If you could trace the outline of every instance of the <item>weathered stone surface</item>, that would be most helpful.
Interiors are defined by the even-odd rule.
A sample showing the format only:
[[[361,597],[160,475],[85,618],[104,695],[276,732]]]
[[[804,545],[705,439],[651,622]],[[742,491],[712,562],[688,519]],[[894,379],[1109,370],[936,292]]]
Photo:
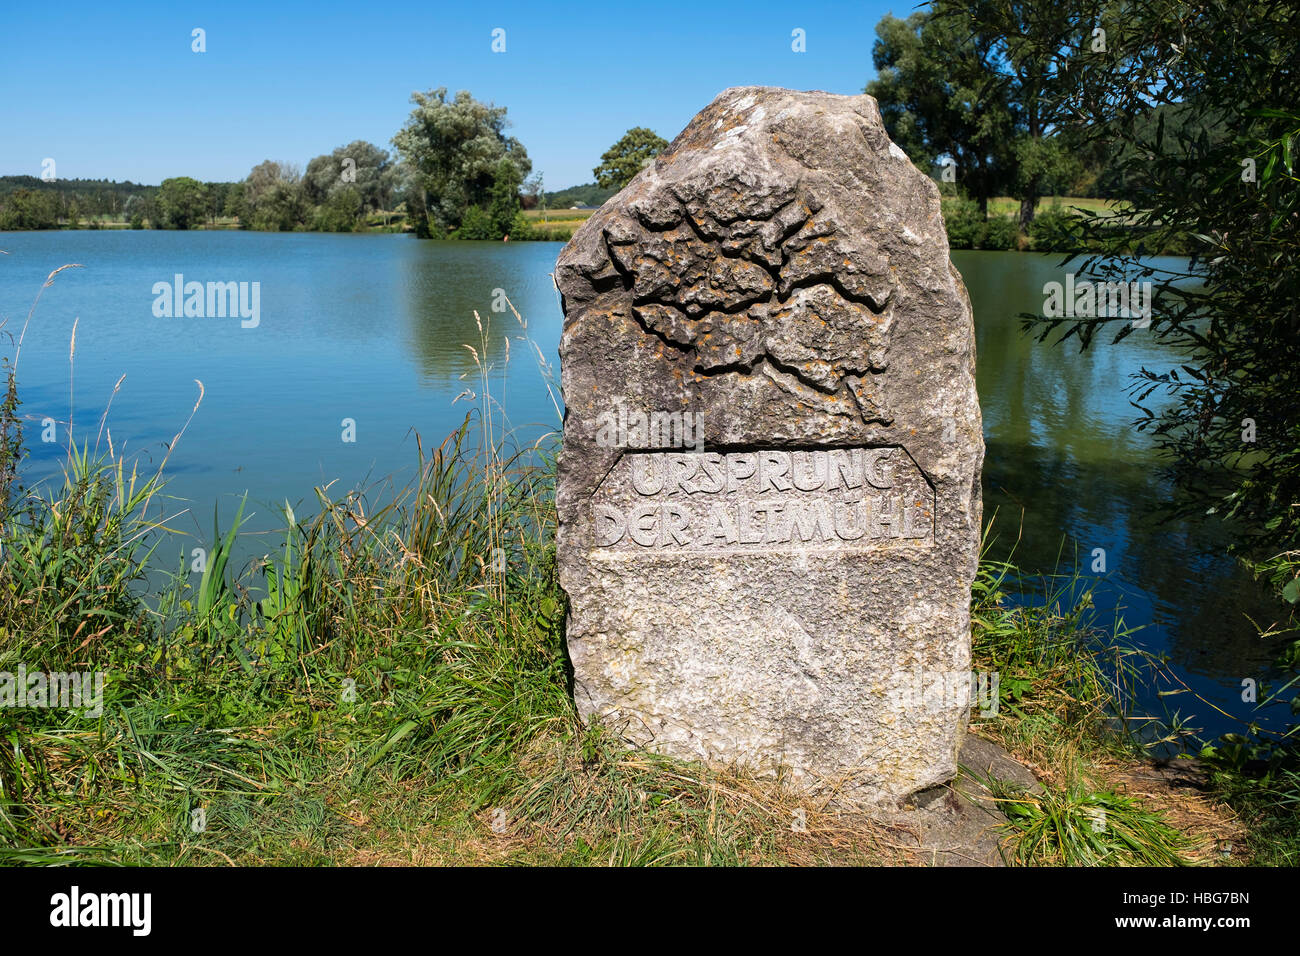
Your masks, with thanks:
[[[584,223],[561,254],[556,275],[566,314],[560,357],[566,411],[558,493],[560,577],[572,603],[567,628],[577,703],[584,720],[596,715],[638,744],[675,756],[737,762],[874,799],[898,798],[953,777],[969,698],[969,587],[976,568],[980,521],[981,420],[974,384],[974,334],[966,290],[949,260],[937,189],[887,137],[873,98],[738,87],[721,93],[635,181]]]

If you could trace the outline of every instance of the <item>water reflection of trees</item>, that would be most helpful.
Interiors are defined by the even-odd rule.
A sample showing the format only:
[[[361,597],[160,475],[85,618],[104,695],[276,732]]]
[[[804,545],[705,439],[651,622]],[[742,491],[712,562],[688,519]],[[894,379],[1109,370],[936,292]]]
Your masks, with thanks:
[[[496,366],[499,377],[506,360],[505,335],[515,338],[523,331],[511,311],[493,312],[494,290],[501,289],[528,323],[528,334],[541,346],[549,361],[554,362],[561,318],[557,298],[549,277],[559,246],[551,243],[492,244],[483,242],[426,242],[412,243],[411,259],[400,278],[406,299],[408,339],[422,374],[430,384],[447,384],[467,374],[478,375],[475,354],[464,347],[470,344],[478,353],[478,358]],[[510,362],[528,362],[530,373],[537,360],[536,352],[517,348],[522,344],[516,340],[511,342]],[[487,331],[485,355],[482,336],[474,318],[476,310]]]
[[[1152,650],[1166,650],[1181,671],[1236,684],[1242,676],[1260,675],[1271,658],[1247,615],[1262,624],[1271,621],[1277,607],[1226,550],[1227,539],[1217,524],[1170,518],[1160,508],[1171,493],[1147,437],[1130,426],[1136,415],[1126,396],[1131,371],[1165,357],[1135,336],[1117,347],[1100,346],[1080,355],[1076,347],[1039,345],[1022,333],[1018,314],[1041,309],[1043,282],[1063,278],[1059,258],[1011,253],[957,253],[953,256],[968,285],[976,318],[979,393],[984,412],[987,449],[984,479],[986,516],[998,510],[996,557],[1002,557],[1014,543],[1016,564],[1037,573],[1076,568],[1091,574],[1092,548],[1105,548],[1110,579],[1096,594],[1100,615],[1122,606],[1129,625],[1158,623],[1136,636]],[[1250,707],[1234,694],[1215,701],[1232,713],[1249,717]],[[1023,535],[1016,541],[1023,510]]]

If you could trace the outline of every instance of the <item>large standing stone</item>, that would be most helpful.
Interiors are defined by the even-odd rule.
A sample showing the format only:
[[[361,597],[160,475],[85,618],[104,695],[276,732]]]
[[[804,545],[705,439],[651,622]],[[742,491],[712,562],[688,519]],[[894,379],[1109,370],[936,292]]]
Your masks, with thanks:
[[[975,388],[973,323],[963,282],[950,264],[937,187],[888,139],[873,98],[737,87],[720,94],[659,157],[581,227],[559,257],[557,278],[566,317],[561,350],[565,419],[558,494],[560,579],[571,600],[567,631],[577,705],[584,720],[596,716],[639,745],[673,756],[738,762],[760,771],[784,770],[802,786],[840,785],[867,799],[895,798],[953,777],[969,708],[969,588],[976,569],[980,526],[981,418]]]

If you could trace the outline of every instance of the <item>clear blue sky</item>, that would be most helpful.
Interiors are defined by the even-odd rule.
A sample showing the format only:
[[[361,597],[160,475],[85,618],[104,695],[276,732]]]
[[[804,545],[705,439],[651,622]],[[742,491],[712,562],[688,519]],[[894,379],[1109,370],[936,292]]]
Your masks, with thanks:
[[[600,154],[630,126],[648,126],[670,140],[716,93],[731,85],[759,84],[857,94],[874,73],[870,62],[875,23],[887,12],[906,17],[912,3],[677,2],[552,4],[548,2],[408,3],[401,0],[301,3],[226,1],[211,3],[32,3],[10,0],[0,22],[0,174],[40,174],[43,158],[55,158],[58,178],[106,178],[155,184],[167,176],[186,175],[210,182],[243,179],[253,165],[267,158],[299,163],[358,138],[391,149],[390,138],[408,116],[410,92],[446,86],[507,107],[513,128],[552,190],[589,181]],[[191,52],[191,29],[206,29],[207,53]],[[506,53],[491,52],[492,29],[506,30]],[[791,52],[791,32],[805,30],[807,52]]]

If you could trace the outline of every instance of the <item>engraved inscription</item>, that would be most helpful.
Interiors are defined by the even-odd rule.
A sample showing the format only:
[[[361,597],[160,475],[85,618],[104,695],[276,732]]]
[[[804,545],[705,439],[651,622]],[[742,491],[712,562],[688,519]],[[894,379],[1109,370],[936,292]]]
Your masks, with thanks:
[[[726,452],[655,452],[624,455],[593,496],[591,540],[597,551],[663,552],[810,549],[829,547],[837,551],[892,546],[928,546],[934,543],[934,495],[931,487],[904,449],[896,447]]]

